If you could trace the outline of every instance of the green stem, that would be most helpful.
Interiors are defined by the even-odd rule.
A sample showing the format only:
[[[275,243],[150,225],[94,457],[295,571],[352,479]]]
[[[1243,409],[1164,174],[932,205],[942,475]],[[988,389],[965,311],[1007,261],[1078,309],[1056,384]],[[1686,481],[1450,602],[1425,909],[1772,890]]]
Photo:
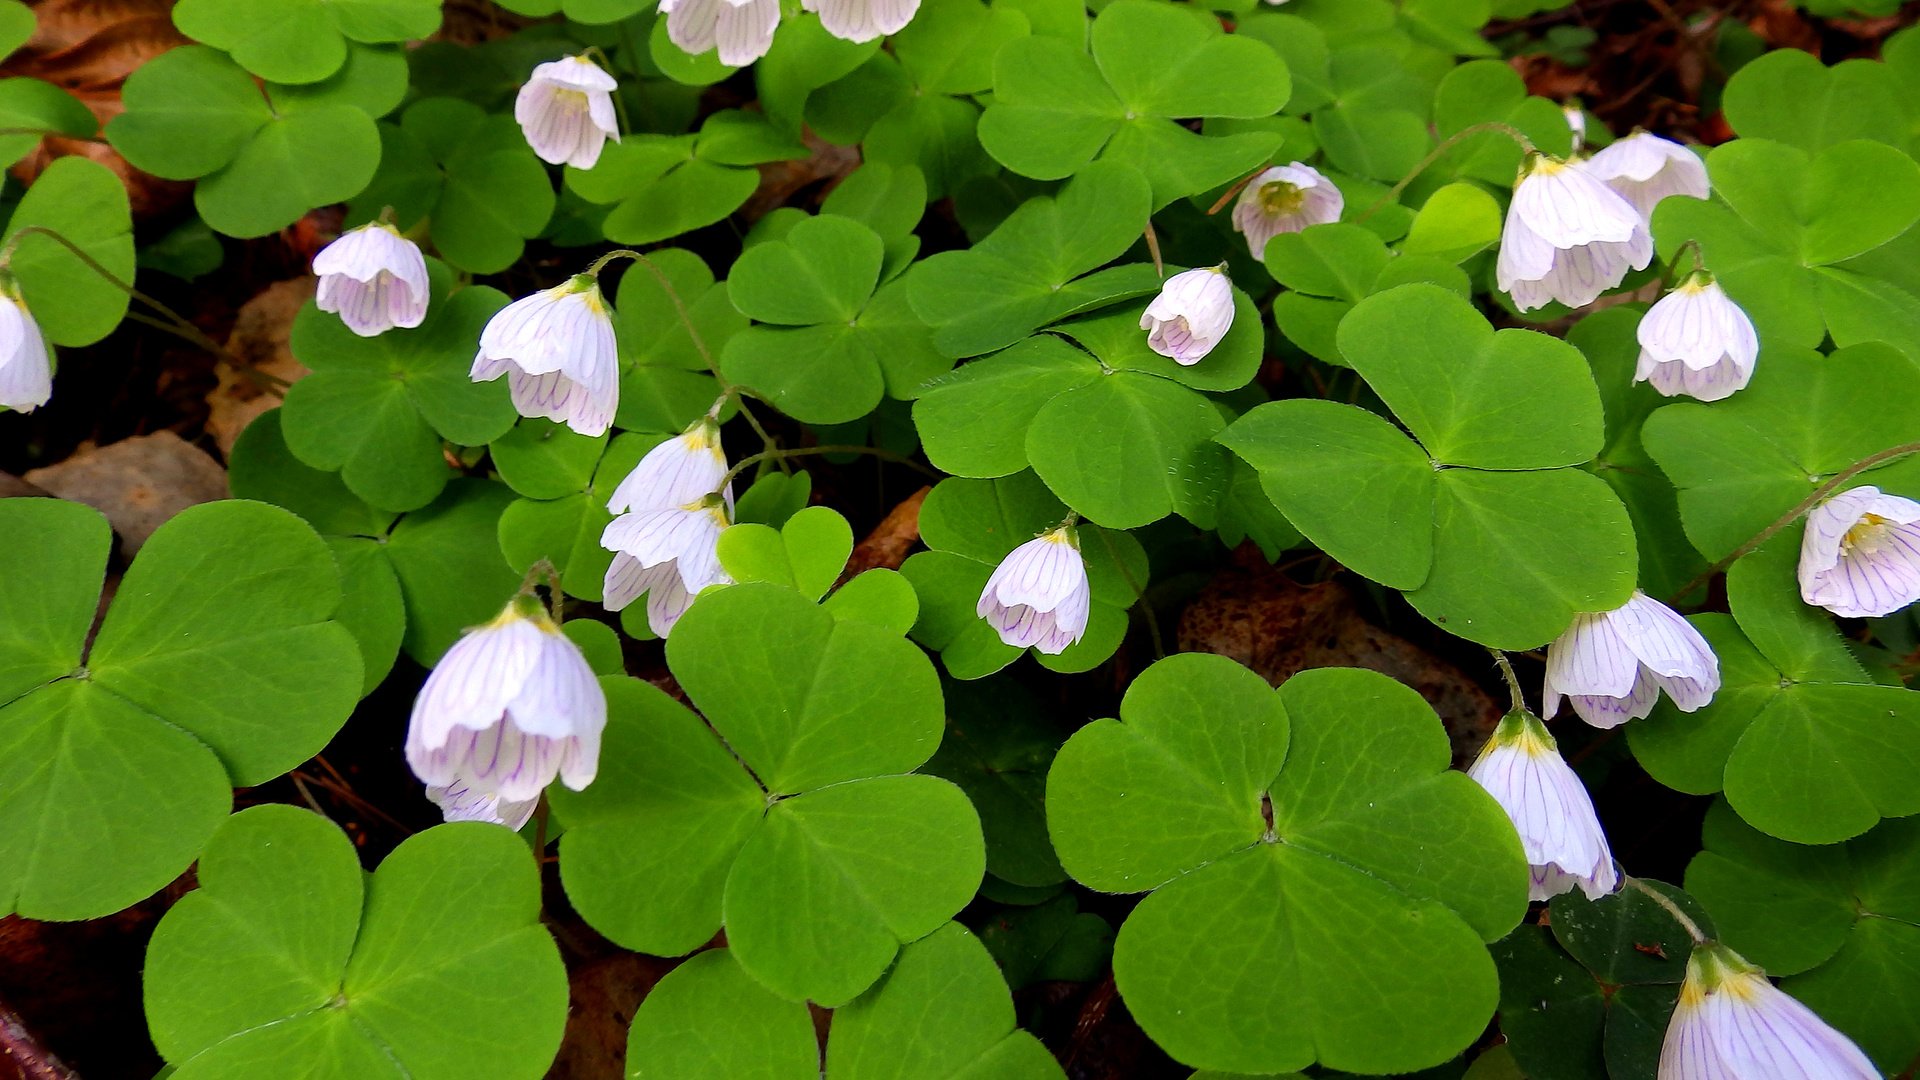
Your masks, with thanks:
[[[1142,587],[1137,583],[1119,555],[1109,534],[1103,528],[1099,534],[1111,558],[1135,596],[1148,630],[1156,661],[1167,656],[1155,613],[1147,600]],[[1079,518],[1077,512],[1070,512],[1067,524],[1071,524]]]
[[[1696,945],[1703,944],[1711,940],[1691,917],[1672,900],[1640,879],[1627,875],[1622,875],[1623,884],[1644,894],[1664,910],[1685,930]]]
[[[1504,134],[1515,141],[1524,153],[1533,153],[1536,149],[1530,139],[1516,127],[1502,122],[1490,121],[1468,126],[1441,141],[1404,177],[1354,220],[1356,224],[1364,222],[1387,204],[1396,200],[1418,176],[1461,142],[1470,137],[1490,133]]]
[[[839,453],[868,455],[907,466],[935,479],[945,479],[944,475],[906,456],[882,448],[848,444],[768,449],[743,458],[732,466],[717,486],[716,490],[723,490],[747,468],[765,460],[801,456]]]
[[[1682,256],[1690,253],[1692,258],[1692,267],[1688,274],[1704,269],[1704,261],[1698,240],[1690,238],[1682,244],[1669,261],[1662,281],[1663,289],[1670,291],[1683,276],[1678,272]]]
[[[1667,602],[1674,604],[1753,551],[1822,502],[1833,492],[1860,473],[1892,459],[1920,452],[1920,442],[1911,442],[1883,450],[1859,460],[1836,473],[1793,508],[1676,591]]]
[[[1496,649],[1489,649],[1510,691],[1513,712],[1526,712],[1526,705],[1523,690],[1509,659],[1504,652]]]

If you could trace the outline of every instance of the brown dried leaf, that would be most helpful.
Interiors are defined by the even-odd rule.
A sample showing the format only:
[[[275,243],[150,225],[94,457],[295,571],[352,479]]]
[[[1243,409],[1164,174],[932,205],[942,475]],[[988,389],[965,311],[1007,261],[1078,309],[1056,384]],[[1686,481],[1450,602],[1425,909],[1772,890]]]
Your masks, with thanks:
[[[898,569],[915,543],[919,540],[918,516],[922,505],[931,488],[923,486],[895,507],[870,533],[856,545],[840,578],[843,582],[873,568]]]
[[[102,512],[122,539],[122,550],[131,557],[159,526],[191,505],[228,498],[227,473],[212,457],[166,430],[83,451],[57,464],[27,472],[24,479],[57,496],[89,505]]]
[[[1232,570],[1217,576],[1183,612],[1179,626],[1179,647],[1184,651],[1204,651],[1231,657],[1275,685],[1305,669],[1326,666],[1360,667],[1386,674],[1418,691],[1437,711],[1452,742],[1456,765],[1472,761],[1498,721],[1501,711],[1493,698],[1455,666],[1416,645],[1372,625],[1360,615],[1352,592],[1338,580],[1303,588],[1264,566],[1260,571]]]
[[[859,149],[826,143],[809,130],[802,133],[802,142],[812,153],[802,160],[773,162],[760,165],[761,181],[754,195],[749,198],[740,211],[748,222],[756,221],[774,209],[786,205],[802,189],[823,180],[839,181],[861,165]]]
[[[316,278],[306,276],[273,284],[242,306],[226,343],[228,351],[255,370],[275,376],[290,383],[310,373],[294,356],[290,347],[291,326],[295,317],[315,292]],[[209,412],[206,428],[224,453],[229,453],[235,441],[255,417],[277,406],[281,400],[247,372],[223,363],[217,367],[218,384],[207,396]]]

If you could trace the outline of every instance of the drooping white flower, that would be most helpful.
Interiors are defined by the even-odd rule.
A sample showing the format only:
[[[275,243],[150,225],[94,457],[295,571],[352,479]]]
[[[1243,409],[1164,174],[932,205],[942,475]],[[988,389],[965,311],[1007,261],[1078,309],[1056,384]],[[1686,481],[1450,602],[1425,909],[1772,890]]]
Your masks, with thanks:
[[[621,141],[611,93],[618,87],[615,79],[583,54],[537,65],[516,98],[514,115],[531,147],[542,160],[588,170],[594,167],[608,138]]]
[[[1498,287],[1511,294],[1518,310],[1525,312],[1556,300],[1573,308],[1586,305],[1620,283],[1629,269],[1643,269],[1652,259],[1653,243],[1644,219],[1628,201],[1589,174],[1585,166],[1533,153],[1523,165],[1506,218],[1496,268]]]
[[[406,757],[414,773],[429,786],[465,791],[458,799],[461,813],[473,813],[490,799],[501,821],[518,811],[511,804],[533,801],[558,776],[570,789],[581,790],[594,780],[607,710],[605,694],[581,652],[531,597],[518,597],[491,622],[471,630],[450,648],[428,677],[415,702],[406,739]]]
[[[1642,130],[1638,130],[1595,153],[1585,166],[1589,173],[1631,203],[1644,220],[1649,220],[1657,203],[1671,194],[1706,199],[1710,192],[1708,173],[1700,157],[1680,144]]]
[[[1160,292],[1144,311],[1139,326],[1148,332],[1148,345],[1155,352],[1185,366],[1192,366],[1205,357],[1227,333],[1233,323],[1235,312],[1231,285],[1223,266],[1199,268],[1177,274],[1165,281]]]
[[[728,470],[717,423],[710,417],[702,417],[681,434],[652,448],[614,490],[606,508],[612,513],[669,509],[696,503],[719,488]],[[729,512],[734,504],[730,483],[721,495]]]
[[[10,280],[0,277],[0,405],[26,414],[45,404],[51,398],[52,362],[50,350],[37,324],[17,288]]]
[[[414,328],[421,324],[427,312],[430,288],[426,261],[419,247],[385,222],[373,222],[342,234],[314,257],[313,270],[319,278],[315,303],[320,311],[337,313],[348,328],[361,337],[373,337],[393,328]]]
[[[1563,694],[1581,719],[1603,730],[1648,715],[1663,688],[1680,711],[1693,712],[1709,702],[1721,684],[1717,657],[1701,634],[1674,611],[1637,590],[1626,604],[1609,612],[1581,614],[1548,649],[1542,708],[1547,718],[1557,714]]]
[[[730,524],[727,510],[712,496],[682,506],[631,512],[614,519],[602,532],[601,546],[616,553],[604,579],[603,605],[609,611],[620,611],[644,593],[648,596],[648,625],[655,634],[665,639],[702,590],[712,585],[732,583],[718,560],[717,546],[720,535]]]
[[[512,400],[521,415],[561,421],[577,433],[594,437],[605,432],[611,423],[618,400],[618,360],[613,324],[594,277],[582,274],[561,285],[518,300],[495,314],[482,331],[479,348],[469,377],[480,383],[508,375]]]
[[[1491,794],[1506,812],[1519,834],[1531,874],[1531,900],[1546,900],[1577,887],[1591,900],[1612,892],[1620,878],[1587,790],[1558,752],[1556,743],[1538,718],[1521,711],[1508,713],[1467,773]]]
[[[802,0],[802,9],[818,13],[823,28],[835,37],[858,43],[897,33],[908,25],[917,12],[921,0]]]
[[[1804,601],[1844,617],[1876,617],[1890,614],[1920,599],[1920,502],[1888,494],[1871,485],[1852,488],[1831,497],[1809,513],[1798,565],[1798,579]]]
[[[691,54],[699,54],[717,48],[719,61],[736,67],[754,62],[766,54],[781,17],[780,0],[659,0],[659,11],[667,16],[668,35],[672,43]]]
[[[989,622],[1004,643],[1020,648],[1033,647],[1046,654],[1058,654],[1084,637],[1090,609],[1090,587],[1075,530],[1063,525],[1017,547],[1005,557],[991,575],[976,606],[977,616]]]
[[[1263,258],[1267,243],[1274,235],[1300,231],[1310,226],[1338,222],[1344,208],[1344,195],[1326,177],[1311,167],[1296,161],[1289,165],[1270,168],[1256,176],[1241,190],[1232,213],[1233,228],[1245,235],[1251,253],[1255,259]]]
[[[1684,395],[1708,402],[1724,399],[1749,384],[1757,357],[1758,341],[1752,322],[1707,273],[1698,270],[1649,309],[1638,325],[1637,335],[1641,348],[1634,382],[1647,381],[1664,396]]]
[[[523,827],[538,805],[538,798],[504,802],[498,795],[475,787],[463,779],[456,779],[452,783],[428,786],[426,796],[442,809],[443,821],[478,821],[502,825],[516,831]]]
[[[1853,1041],[1833,1028],[1810,1009],[1769,982],[1764,973],[1721,944],[1709,942],[1696,947],[1690,957],[1677,1004],[1667,1027],[1657,1071],[1657,1080],[1879,1080],[1882,1074]]]

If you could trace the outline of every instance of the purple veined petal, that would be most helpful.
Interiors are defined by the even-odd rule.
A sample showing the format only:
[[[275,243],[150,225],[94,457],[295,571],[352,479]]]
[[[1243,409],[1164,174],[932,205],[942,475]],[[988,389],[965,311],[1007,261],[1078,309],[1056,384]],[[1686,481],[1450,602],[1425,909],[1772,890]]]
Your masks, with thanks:
[[[652,448],[614,490],[607,505],[609,512],[619,514],[631,511],[676,508],[696,501],[718,489],[728,467],[716,426],[703,419],[687,431]],[[727,505],[731,507],[731,488],[729,484]]]
[[[1253,258],[1262,259],[1268,242],[1280,233],[1297,232],[1313,225],[1338,221],[1344,209],[1344,196],[1326,177],[1311,167],[1297,161],[1288,165],[1269,168],[1249,181],[1237,198],[1231,217],[1234,229],[1243,233]],[[1276,191],[1282,198],[1275,200]]]
[[[474,730],[497,723],[541,658],[543,630],[510,609],[491,623],[468,632],[443,655],[425,681],[412,709],[408,735],[410,757],[415,741],[427,752],[444,745],[455,728]]]
[[[987,608],[994,604],[1004,607],[1028,606],[1043,612],[1053,612],[1077,592],[1088,588],[1084,560],[1070,535],[1063,530],[1055,530],[1023,544],[1005,557],[990,576],[977,607],[977,613],[983,616]]]
[[[823,28],[834,36],[851,42],[860,43],[898,32],[908,24],[918,9],[920,0],[803,0],[802,9],[819,13]]]
[[[511,359],[503,358],[491,358],[482,352],[477,354],[470,370],[470,380],[476,382],[487,382],[495,380],[508,373],[519,370]]]
[[[1639,661],[1605,613],[1577,615],[1569,627],[1548,647],[1545,680],[1556,692],[1567,695],[1596,695],[1608,697],[1624,697],[1632,690],[1639,670]]]
[[[1642,218],[1626,200],[1578,166],[1541,157],[1516,183],[1509,212],[1520,217],[1531,231],[1561,250],[1598,243],[1621,243],[1630,240],[1635,231],[1645,227]]]
[[[449,784],[428,786],[426,796],[442,809],[444,822],[477,821],[501,825],[517,832],[531,817],[538,804],[538,798],[512,802],[502,802],[496,793],[478,790],[463,779],[457,778]]]
[[[490,788],[503,800],[515,801],[535,798],[557,777],[562,751],[559,741],[545,736],[531,735],[523,731],[510,713],[502,722],[472,735],[470,743],[464,745],[464,756],[455,763],[456,774],[479,786]]]
[[[1605,616],[1611,626],[1639,662],[1655,676],[1684,680],[1709,699],[1720,683],[1718,659],[1705,639],[1693,626],[1671,609],[1636,590],[1628,603]]]
[[[1006,644],[1018,648],[1034,647],[1047,640],[1054,633],[1055,621],[1053,612],[1042,612],[1025,605],[1006,606],[996,604],[985,617]]]
[[[1509,213],[1503,226],[1501,243],[1496,262],[1497,285],[1503,291],[1514,293],[1517,285],[1523,282],[1537,282],[1551,271],[1559,249],[1533,231],[1517,215]],[[1530,309],[1523,305],[1522,311]]]
[[[1562,758],[1536,718],[1514,714],[1505,719],[1467,773],[1500,803],[1519,835],[1533,877],[1532,900],[1548,899],[1577,886],[1591,898],[1606,894],[1618,885],[1618,873],[1588,793]]]
[[[714,12],[713,36],[721,63],[741,67],[762,58],[769,49],[781,15],[779,0],[750,0],[738,6],[723,2],[712,5]]]
[[[1594,695],[1567,695],[1567,699],[1577,715],[1591,726],[1604,730],[1613,728],[1632,720],[1646,718],[1658,700],[1660,686],[1651,673],[1641,668],[1630,691],[1622,697]]]
[[[0,405],[26,414],[50,400],[52,387],[51,355],[40,330],[24,302],[17,298],[0,295]]]
[[[540,658],[507,708],[526,733],[560,739],[601,731],[606,724],[607,705],[605,695],[579,647],[555,626],[545,630]]]
[[[678,621],[692,605],[698,594],[686,588],[683,576],[675,564],[670,562],[660,567],[648,590],[647,614],[649,627],[658,637],[667,638]]]
[[[1202,268],[1176,274],[1164,283],[1160,292],[1146,307],[1140,326],[1149,331],[1148,344],[1151,349],[1184,365],[1195,364],[1210,352],[1231,327],[1235,314],[1230,282],[1218,268]]]
[[[1664,1042],[1658,1073],[1659,1080],[1721,1080],[1877,1080],[1882,1074],[1856,1045],[1801,1003],[1772,985],[1763,973],[1720,944],[1708,942],[1694,949]]]
[[[576,55],[537,65],[533,70],[529,81],[543,81],[562,88],[583,92],[611,92],[617,88],[617,81],[587,56]]]

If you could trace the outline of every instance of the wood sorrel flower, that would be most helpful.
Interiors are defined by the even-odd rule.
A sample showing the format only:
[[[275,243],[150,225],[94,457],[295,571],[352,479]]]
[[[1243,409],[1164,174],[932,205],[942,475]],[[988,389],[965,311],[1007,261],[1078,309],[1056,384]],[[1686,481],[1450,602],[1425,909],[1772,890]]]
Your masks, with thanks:
[[[1090,607],[1090,588],[1075,529],[1063,525],[1029,541],[1009,553],[991,575],[976,606],[977,615],[992,625],[1004,643],[1020,648],[1033,647],[1044,653],[1057,654],[1080,640],[1085,633]]]
[[[0,273],[0,405],[24,413],[30,412],[50,400],[52,371],[51,353],[39,328],[17,287],[10,278]]]
[[[1883,1075],[1857,1046],[1811,1010],[1770,983],[1762,971],[1716,941],[1697,945],[1690,957],[1678,1001],[1668,1025],[1658,1065],[1657,1080],[1877,1080]]]
[[[1710,274],[1698,270],[1650,308],[1638,324],[1637,337],[1641,347],[1634,382],[1647,381],[1664,396],[1682,395],[1709,402],[1724,399],[1749,384],[1757,358],[1758,344],[1754,326],[1743,310],[1728,298]]]
[[[320,311],[337,313],[344,324],[358,336],[373,337],[393,328],[412,328],[421,325],[427,312],[430,288],[427,266],[419,247],[385,222],[373,222],[342,234],[314,257],[313,270],[319,278],[315,302]]]
[[[1830,497],[1809,513],[1798,565],[1798,579],[1804,601],[1844,617],[1876,617],[1889,614],[1920,599],[1920,502],[1888,494],[1871,485],[1856,487]]]
[[[780,0],[660,0],[658,10],[667,16],[668,35],[673,44],[694,55],[718,48],[718,59],[726,65],[741,66],[759,59],[767,52],[781,17]]]
[[[606,696],[578,647],[564,635],[532,596],[515,597],[495,620],[469,631],[439,660],[415,700],[406,741],[405,755],[414,773],[429,786],[445,789],[435,801],[458,803],[457,812],[469,815],[492,799],[497,819],[506,821],[514,803],[533,801],[558,776],[570,789],[581,790],[593,781],[607,712]]]
[[[1493,796],[1511,820],[1520,837],[1531,874],[1531,900],[1546,900],[1577,887],[1591,900],[1611,892],[1618,886],[1619,876],[1588,792],[1557,750],[1557,745],[1540,720],[1525,711],[1508,712],[1467,773]]]
[[[730,584],[732,580],[720,566],[717,553],[718,537],[730,524],[727,510],[719,496],[711,494],[681,506],[630,512],[615,519],[602,531],[601,546],[616,553],[604,579],[603,605],[610,611],[620,611],[644,593],[648,596],[648,625],[655,634],[665,639],[702,590],[715,584]]]
[[[1680,144],[1641,129],[1597,152],[1585,165],[1587,172],[1628,201],[1649,222],[1656,203],[1671,195],[1681,195],[1704,199],[1710,194],[1708,173],[1700,157]]]
[[[427,797],[442,809],[443,821],[478,821],[502,825],[516,831],[524,826],[538,804],[538,798],[519,800],[502,800],[498,794],[474,787],[462,778],[449,784],[431,785],[426,790]]]
[[[596,164],[607,139],[620,139],[612,95],[618,82],[586,56],[570,56],[536,66],[528,82],[522,86],[516,99],[514,114],[530,146],[543,161],[589,170]]]
[[[609,428],[618,402],[617,349],[611,319],[594,277],[582,273],[559,286],[519,299],[494,315],[483,330],[470,377],[477,382],[491,381],[507,373],[512,401],[521,415],[559,420],[581,435],[598,436]]]
[[[613,491],[606,508],[616,515],[628,512],[671,509],[694,503],[719,488],[729,468],[721,445],[718,425],[709,417],[702,417],[681,434],[653,447]],[[729,511],[733,504],[731,484],[722,495]]]
[[[1627,604],[1608,612],[1581,614],[1548,649],[1543,696],[1543,713],[1550,718],[1557,713],[1563,694],[1580,717],[1593,726],[1604,729],[1647,716],[1663,688],[1680,711],[1693,712],[1709,702],[1721,684],[1717,657],[1697,630],[1669,608],[1636,590]]]
[[[920,5],[920,0],[802,0],[802,9],[818,13],[824,29],[833,36],[857,43],[896,33],[905,28],[915,15]]]
[[[1344,208],[1344,195],[1326,177],[1311,167],[1296,161],[1288,165],[1270,168],[1258,175],[1242,189],[1232,212],[1232,223],[1235,230],[1243,233],[1253,258],[1262,260],[1268,240],[1281,233],[1298,232],[1310,226],[1338,221]]]
[[[1644,219],[1629,202],[1586,171],[1582,165],[1531,152],[1522,166],[1505,222],[1496,268],[1497,287],[1511,294],[1517,308],[1524,312],[1556,300],[1571,307],[1584,306],[1620,283],[1629,269],[1643,269],[1652,258],[1653,244]]]
[[[1222,267],[1205,267],[1182,272],[1166,280],[1160,292],[1144,311],[1140,323],[1141,328],[1148,331],[1148,345],[1154,352],[1172,359],[1184,366],[1195,365],[1212,350],[1230,329],[1235,313],[1231,285]]]

